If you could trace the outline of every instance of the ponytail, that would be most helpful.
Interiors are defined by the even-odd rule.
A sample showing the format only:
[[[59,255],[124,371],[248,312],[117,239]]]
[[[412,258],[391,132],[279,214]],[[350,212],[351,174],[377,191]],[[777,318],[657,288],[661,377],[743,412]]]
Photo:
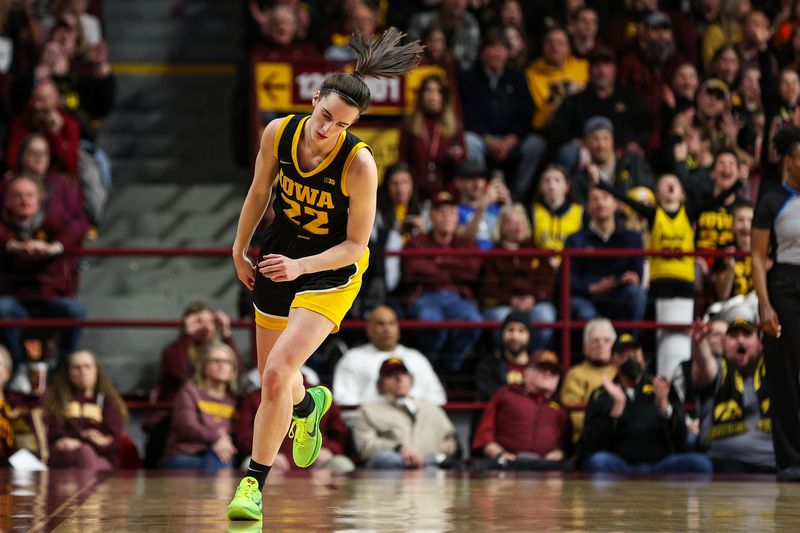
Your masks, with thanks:
[[[389,77],[407,73],[418,64],[424,47],[417,41],[403,45],[399,44],[405,35],[395,27],[391,27],[373,41],[368,43],[359,31],[351,38],[349,45],[358,54],[354,71],[350,74],[342,73],[333,74],[324,81],[320,89],[320,98],[332,92],[364,114],[368,109],[370,104],[370,91],[363,79],[368,76],[377,77]]]

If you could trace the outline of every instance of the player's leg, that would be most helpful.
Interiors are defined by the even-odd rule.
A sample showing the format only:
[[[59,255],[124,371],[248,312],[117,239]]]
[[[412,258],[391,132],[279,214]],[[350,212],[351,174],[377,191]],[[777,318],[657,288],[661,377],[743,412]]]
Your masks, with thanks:
[[[261,488],[289,427],[293,406],[307,398],[299,370],[305,362],[332,330],[333,324],[327,317],[307,309],[295,308],[290,311],[286,330],[275,335],[274,331],[261,327],[256,341],[264,340],[259,345],[259,367],[263,366],[261,403],[255,417],[254,428],[253,450],[248,475],[242,481],[228,509],[228,518],[235,520],[247,519],[256,520],[261,518]],[[318,435],[318,427],[314,433]]]

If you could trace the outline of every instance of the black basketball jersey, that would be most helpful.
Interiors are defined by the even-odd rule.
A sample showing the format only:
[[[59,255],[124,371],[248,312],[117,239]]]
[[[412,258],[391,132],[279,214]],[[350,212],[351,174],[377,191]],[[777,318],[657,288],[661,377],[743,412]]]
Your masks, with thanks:
[[[274,208],[275,212],[274,227],[294,234],[301,238],[335,245],[344,241],[346,236],[349,202],[349,195],[347,191],[347,173],[355,155],[360,148],[368,146],[358,138],[346,130],[341,133],[333,149],[317,167],[309,172],[303,172],[298,163],[297,150],[303,126],[309,115],[289,115],[283,121],[276,135],[274,147],[278,170],[276,179]]]

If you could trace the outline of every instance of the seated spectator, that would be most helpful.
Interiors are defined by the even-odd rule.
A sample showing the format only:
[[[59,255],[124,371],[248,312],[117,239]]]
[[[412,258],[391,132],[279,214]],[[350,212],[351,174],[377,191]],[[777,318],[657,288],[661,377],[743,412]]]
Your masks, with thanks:
[[[663,12],[669,19],[672,32],[674,36],[674,45],[685,58],[693,64],[697,63],[697,50],[698,46],[697,23],[688,15],[676,5],[655,0],[626,0],[624,4],[620,4],[620,9],[614,9],[610,15],[605,33],[607,39],[610,46],[621,53],[637,49],[641,44],[642,33],[648,31],[647,16],[656,11],[662,5],[667,9]]]
[[[301,38],[301,21],[298,15],[298,10],[290,6],[279,4],[269,10],[269,16],[257,19],[261,35],[259,44],[263,45],[263,50],[276,59],[283,59],[290,58],[294,59],[309,58],[318,58],[319,54],[316,48]]]
[[[459,69],[467,70],[472,67],[477,57],[481,39],[481,31],[477,20],[473,14],[468,11],[466,2],[459,0],[445,0],[440,3],[439,9],[419,12],[410,17],[407,27],[407,40],[412,41],[419,40],[426,29],[434,24],[442,28],[446,36],[450,34],[449,43],[449,50],[456,62]]]
[[[54,379],[43,400],[50,451],[49,467],[54,468],[75,468],[93,470],[112,470],[116,465],[117,448],[127,420],[127,408],[120,395],[99,365],[95,356],[89,351],[77,351],[70,356],[65,366]]]
[[[0,466],[4,467],[8,465],[8,459],[16,450],[16,445],[13,421],[15,417],[15,398],[12,392],[11,397],[5,388],[12,376],[13,368],[13,363],[9,352],[2,346],[0,346]]]
[[[200,469],[211,471],[232,468],[237,451],[233,441],[234,420],[236,416],[237,371],[238,367],[236,354],[229,346],[219,341],[206,346],[199,358],[194,379],[185,383],[174,397],[169,434],[161,465],[164,469]]]
[[[623,147],[627,150],[642,152],[647,146],[650,138],[652,119],[640,96],[616,85],[616,57],[612,49],[599,46],[588,54],[589,70],[589,79],[585,90],[566,96],[562,104],[555,113],[549,129],[551,137],[559,148],[555,159],[571,172],[576,170],[584,144],[583,133],[586,117],[601,116],[608,118],[613,125],[615,146]]]
[[[472,285],[477,281],[482,262],[480,257],[460,257],[449,255],[435,256],[412,256],[403,258],[403,271],[409,315],[415,319],[429,321],[450,320],[483,321],[474,297]],[[434,197],[430,214],[432,225],[431,231],[411,238],[405,248],[409,250],[420,248],[457,249],[478,249],[473,239],[457,236],[458,208],[453,195],[443,190]],[[449,341],[452,356],[442,363],[447,369],[455,371],[461,368],[463,362],[480,335],[480,330],[464,329],[451,331],[443,328],[418,331],[418,337],[421,348],[435,366]]]
[[[721,206],[701,213],[698,219],[696,234],[696,245],[698,249],[711,250],[726,248],[734,245],[734,236],[732,231],[733,217],[733,209],[745,202],[734,192],[729,194]],[[730,150],[717,152],[711,174],[711,178],[713,183],[712,194],[716,196],[729,189],[740,179],[741,171],[737,155]],[[706,274],[708,270],[707,266],[713,262],[713,257],[700,262]]]
[[[532,213],[533,231],[533,245],[538,248],[559,251],[563,249],[566,238],[570,235],[580,230],[583,224],[584,210],[582,205],[574,201],[572,185],[565,168],[559,165],[549,165],[544,169],[539,180],[538,193],[533,203]],[[560,258],[553,256],[549,260],[554,267],[560,265]]]
[[[573,444],[578,441],[584,426],[584,410],[592,392],[601,385],[603,376],[612,379],[616,373],[616,368],[611,365],[611,359],[612,347],[617,337],[615,329],[609,320],[604,318],[600,318],[589,321],[583,331],[583,347],[584,361],[571,367],[568,371],[562,383],[560,394],[560,403],[571,410],[570,414]]]
[[[248,3],[248,9],[245,32],[246,32],[245,40],[249,44],[260,41],[263,36],[269,35],[270,31],[270,17],[272,13],[272,6],[279,5],[285,6],[291,9],[297,21],[297,31],[296,38],[299,40],[305,40],[308,36],[308,32],[311,21],[310,6],[305,2],[298,0],[282,0],[278,3],[271,0],[253,0]]]
[[[460,114],[457,109],[447,80],[439,75],[430,75],[423,79],[417,92],[414,111],[407,116],[400,131],[400,138],[398,150],[398,159],[409,165],[416,189],[422,200],[430,199],[435,193],[448,188],[452,181],[456,164],[465,157],[465,150],[463,124]]]
[[[619,85],[641,96],[655,121],[658,117],[663,95],[668,91],[669,83],[676,68],[685,62],[682,53],[677,49],[671,17],[660,11],[653,11],[645,16],[638,28],[637,37],[640,46],[633,48],[622,56],[619,63]],[[655,134],[651,139],[649,149],[657,149],[662,141]],[[661,125],[657,123],[652,128],[652,132],[659,132]]]
[[[520,69],[524,69],[529,61],[529,47],[527,38],[522,28],[515,26],[504,26],[503,33],[509,48],[509,66]]]
[[[371,42],[378,37],[379,22],[378,18],[378,14],[374,8],[366,2],[354,2],[352,7],[348,10],[346,18],[343,22],[343,34],[348,37],[359,31],[366,42]],[[333,43],[325,49],[323,56],[326,60],[333,61],[354,61],[358,58],[355,50],[348,45],[348,39],[338,43],[339,39],[334,39]]]
[[[746,257],[723,257],[716,258],[711,268],[712,278],[714,285],[715,295],[721,306],[720,312],[724,318],[732,320],[737,317],[745,317],[749,320],[755,322],[758,318],[758,301],[753,297],[754,293],[752,270],[751,243],[751,230],[753,215],[753,206],[745,203],[734,207],[733,214],[732,230],[734,237],[734,246],[727,248],[731,251],[747,252]]]
[[[242,369],[242,361],[231,333],[229,316],[222,311],[215,311],[202,301],[189,304],[184,310],[180,335],[177,339],[163,348],[161,356],[161,372],[157,389],[157,397],[159,401],[171,401],[182,385],[195,375],[197,362],[208,347],[217,342],[223,342],[233,350],[237,360],[236,369]]]
[[[589,118],[585,123],[583,130],[584,134],[584,142],[588,152],[589,160],[586,166],[574,175],[572,181],[576,198],[579,202],[585,202],[587,198],[587,193],[592,181],[592,174],[598,173],[601,180],[619,192],[624,193],[637,186],[642,186],[654,189],[654,182],[653,171],[641,152],[637,151],[623,150],[617,155],[614,142],[614,124],[606,117],[599,116]]]
[[[485,257],[479,291],[479,297],[486,320],[503,321],[509,313],[516,311],[527,315],[529,321],[554,322],[557,318],[557,310],[553,302],[556,285],[556,270],[547,257],[496,256]],[[530,248],[531,236],[530,224],[522,204],[511,204],[502,208],[497,224],[495,250],[522,250]],[[531,349],[549,349],[552,341],[553,329],[546,327],[537,327],[531,338]]]
[[[736,90],[741,77],[742,69],[741,59],[735,46],[727,45],[717,50],[711,62],[710,69],[707,73],[709,78],[715,78],[721,80],[732,91]]]
[[[646,371],[646,363],[640,346],[634,343],[621,344],[619,340],[613,351],[612,365],[617,371],[616,379],[602,376],[602,386],[593,391],[586,408],[586,416],[580,444],[583,470],[599,473],[636,473],[659,474],[688,473],[712,473],[712,462],[703,454],[695,452],[679,453],[686,439],[686,427],[682,407],[667,378],[650,376]]]
[[[681,140],[674,147],[674,173],[680,180],[686,194],[686,202],[692,205],[700,205],[713,196],[713,183],[711,177],[715,157],[711,147],[711,132],[705,127],[699,128],[690,126],[685,130],[685,134],[681,136]]]
[[[499,388],[505,385],[521,385],[523,381],[523,371],[530,361],[529,350],[532,328],[529,318],[526,313],[511,311],[504,319],[500,329],[500,348],[492,353],[482,355],[475,372],[476,400],[483,402],[488,401]]]
[[[720,2],[720,9],[717,20],[708,26],[703,32],[699,42],[701,53],[701,65],[704,71],[708,71],[712,66],[714,58],[720,49],[733,46],[742,40],[742,25],[743,19],[752,9],[751,2]]]
[[[89,229],[89,219],[83,202],[82,193],[77,177],[61,172],[51,170],[49,145],[44,136],[34,133],[25,138],[20,145],[17,173],[24,173],[38,178],[45,186],[47,190],[47,203],[54,202],[62,204],[65,214],[65,219],[83,223]],[[4,182],[0,186],[0,191],[4,191],[7,184],[13,177],[15,173],[7,172]]]
[[[740,161],[749,163],[749,156],[736,144],[742,124],[736,120],[731,111],[731,103],[729,87],[719,79],[709,77],[701,86],[697,93],[696,101],[696,108],[693,121],[695,126],[707,128],[711,135],[711,150],[717,153],[725,149],[736,153]]]
[[[509,191],[502,179],[498,178],[487,181],[486,176],[486,169],[479,166],[474,161],[466,161],[457,167],[455,184],[459,197],[459,221],[458,234],[475,240],[481,250],[487,250],[493,247],[493,234],[498,221],[500,211],[503,206],[510,204],[511,198]]]
[[[341,416],[341,410],[337,404],[333,402],[319,426],[323,436],[323,445],[316,460],[311,467],[316,469],[342,473],[354,471],[355,466],[350,458],[345,455],[351,434],[349,428]],[[251,391],[242,399],[235,424],[235,442],[241,461],[242,468],[246,469],[252,455],[253,433],[256,413],[260,404],[262,391],[260,387]],[[291,460],[293,439],[286,437],[282,443],[277,456],[271,467],[271,473],[301,469]],[[307,366],[300,369],[303,374],[305,388],[316,386],[320,383],[311,383],[306,374]]]
[[[446,35],[443,28],[437,24],[433,23],[421,34],[420,40],[424,46],[423,54],[420,63],[421,65],[437,65],[455,71],[455,63],[451,52],[449,49]]]
[[[10,354],[4,346],[0,345],[0,467],[8,466],[7,459],[18,450],[25,449],[38,456],[42,462],[47,463],[49,459],[49,451],[39,395],[45,390],[33,391],[39,393],[26,396],[10,390],[9,384],[13,371],[13,362]]]
[[[647,296],[641,286],[643,267],[643,257],[586,257],[572,259],[570,277],[572,314],[576,319],[589,320],[602,315],[625,320],[642,320],[646,309]],[[615,219],[618,203],[612,195],[598,188],[592,188],[589,192],[587,211],[589,215],[589,221],[584,228],[568,237],[564,249],[620,249],[643,250],[642,238],[634,232],[617,227]]]
[[[0,253],[2,268],[0,279],[0,318],[58,318],[83,319],[85,311],[73,297],[77,288],[76,260],[64,254],[65,249],[79,246],[86,231],[85,221],[69,219],[59,203],[44,204],[44,187],[37,178],[19,173],[6,186],[0,223]],[[16,369],[28,360],[18,328],[3,328],[2,333],[3,342],[11,353]],[[60,362],[78,346],[81,328],[66,328],[60,331],[59,354]]]
[[[96,46],[102,39],[102,29],[100,19],[93,14],[88,12],[89,4],[89,0],[68,0],[62,3],[62,9],[78,17],[80,22],[82,35],[89,47]]]
[[[574,10],[570,15],[569,25],[566,27],[569,33],[571,49],[574,56],[579,59],[586,59],[590,56],[592,51],[602,45],[598,39],[599,19],[597,11],[585,5]]]
[[[334,401],[341,405],[361,405],[380,400],[377,384],[380,366],[389,357],[400,358],[414,378],[410,393],[412,397],[430,402],[437,405],[446,404],[446,396],[443,386],[427,358],[419,351],[400,344],[400,330],[395,312],[387,306],[378,306],[372,311],[367,320],[366,332],[369,342],[361,346],[347,350],[337,363],[333,375],[333,389]]]
[[[549,351],[539,351],[534,353],[530,364],[525,367],[523,385],[505,385],[495,392],[485,410],[472,441],[473,452],[479,453],[489,461],[490,468],[553,470],[566,470],[565,451],[569,444],[569,419],[567,411],[553,399],[557,390],[561,374],[561,365],[556,355]]]
[[[54,82],[49,79],[42,79],[35,84],[28,103],[19,115],[12,122],[7,151],[7,168],[16,168],[20,145],[24,138],[33,133],[39,133],[47,139],[50,148],[51,162],[54,169],[74,174],[78,172],[78,155],[80,136],[80,128],[78,122],[63,108],[60,95]]]
[[[488,32],[481,44],[480,60],[472,70],[460,73],[458,82],[464,118],[465,137],[467,149],[467,158],[490,170],[499,169],[505,173],[507,183],[515,200],[527,203],[527,195],[532,187],[536,171],[546,149],[546,142],[542,136],[530,133],[534,108],[524,73],[520,70],[508,66],[509,48],[500,30]]]
[[[700,441],[706,446],[716,473],[770,473],[775,471],[775,459],[771,427],[769,395],[766,372],[761,344],[755,326],[746,319],[735,319],[728,327],[724,342],[724,352],[721,358],[714,357],[709,340],[710,327],[696,321],[692,329],[692,374],[699,398],[698,413],[700,420]]]
[[[386,256],[384,252],[401,250],[406,242],[413,236],[424,233],[427,215],[424,203],[420,199],[408,165],[402,161],[387,167],[382,181],[377,190],[377,212],[369,245],[371,261],[369,269],[365,272],[361,291],[356,302],[362,302],[360,307],[368,310],[382,303],[388,303],[399,310],[400,304],[396,301],[401,280],[401,258],[397,256]]]
[[[383,396],[381,400],[363,405],[357,412],[353,433],[356,447],[367,468],[386,469],[414,469],[439,466],[446,460],[455,456],[458,448],[454,426],[443,409],[427,401],[416,399],[410,396],[413,378],[401,359],[392,357],[383,362],[379,370],[378,389]]]
[[[533,130],[542,131],[550,124],[551,119],[565,98],[583,90],[587,84],[589,67],[587,61],[573,56],[570,47],[568,34],[563,28],[553,27],[544,32],[542,44],[542,56],[533,61],[525,71],[535,108],[533,120]]]

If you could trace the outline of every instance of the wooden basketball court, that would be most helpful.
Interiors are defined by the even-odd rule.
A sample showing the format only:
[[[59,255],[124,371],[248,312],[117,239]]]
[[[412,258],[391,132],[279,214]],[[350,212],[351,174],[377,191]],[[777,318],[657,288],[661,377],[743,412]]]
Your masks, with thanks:
[[[548,532],[606,531],[747,532],[800,531],[800,484],[776,484],[771,476],[706,480],[695,478],[645,479],[588,478],[575,475],[512,473],[470,474],[435,472],[360,472],[351,476],[333,476],[320,472],[287,476],[271,476],[265,496],[265,519],[263,523],[228,523],[223,513],[239,477],[229,472],[210,476],[170,472],[122,472],[98,476],[78,471],[55,471],[24,475],[6,470],[0,472],[3,490],[0,496],[0,531],[114,532],[231,531],[287,530],[298,531],[525,531]]]

